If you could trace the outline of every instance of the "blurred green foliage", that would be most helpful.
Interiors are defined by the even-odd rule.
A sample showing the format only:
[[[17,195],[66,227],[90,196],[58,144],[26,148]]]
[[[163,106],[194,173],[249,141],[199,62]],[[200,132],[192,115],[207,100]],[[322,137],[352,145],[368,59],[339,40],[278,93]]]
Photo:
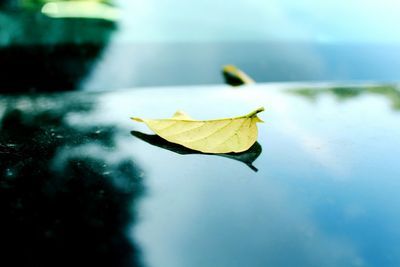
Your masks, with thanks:
[[[392,109],[400,112],[400,91],[398,86],[390,85],[379,85],[377,86],[366,86],[344,87],[320,88],[304,88],[292,90],[289,91],[290,93],[304,97],[314,102],[322,95],[331,95],[335,96],[338,101],[343,101],[369,94],[379,95],[384,97],[389,100]]]
[[[40,7],[45,4],[47,3],[56,2],[91,2],[108,4],[112,4],[113,2],[113,0],[21,0],[20,3],[21,7]]]

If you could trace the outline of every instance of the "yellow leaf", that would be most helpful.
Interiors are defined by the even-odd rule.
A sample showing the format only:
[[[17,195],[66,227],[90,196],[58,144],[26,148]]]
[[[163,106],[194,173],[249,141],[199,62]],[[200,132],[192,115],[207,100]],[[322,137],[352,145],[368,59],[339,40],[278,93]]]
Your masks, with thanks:
[[[131,118],[136,121],[143,122],[153,131],[158,135],[170,142],[182,145],[188,148],[206,153],[219,153],[242,152],[247,150],[256,142],[258,133],[256,123],[263,121],[256,116],[260,112],[264,111],[264,108],[260,108],[246,115],[232,118],[212,120],[195,120],[191,118],[185,113],[180,111],[176,112],[172,118],[166,119],[151,119]]]

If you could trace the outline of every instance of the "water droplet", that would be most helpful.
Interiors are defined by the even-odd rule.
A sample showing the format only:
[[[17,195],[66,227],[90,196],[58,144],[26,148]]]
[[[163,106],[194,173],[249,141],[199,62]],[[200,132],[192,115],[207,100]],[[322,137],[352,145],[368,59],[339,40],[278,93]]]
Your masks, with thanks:
[[[15,174],[13,170],[9,168],[8,167],[5,171],[5,175],[7,178],[11,178],[14,177],[14,173]]]

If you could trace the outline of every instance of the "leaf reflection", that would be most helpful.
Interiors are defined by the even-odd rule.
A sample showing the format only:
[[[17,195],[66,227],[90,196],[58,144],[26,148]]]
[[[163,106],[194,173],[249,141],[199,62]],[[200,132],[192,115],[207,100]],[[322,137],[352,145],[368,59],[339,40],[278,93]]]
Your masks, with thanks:
[[[194,150],[185,147],[180,145],[169,142],[163,139],[157,135],[153,135],[147,134],[137,131],[131,131],[131,134],[136,137],[152,145],[171,151],[181,155],[199,154],[206,155],[214,155],[223,157],[228,158],[242,162],[254,171],[257,172],[258,170],[254,165],[253,167],[253,162],[258,158],[262,151],[261,145],[257,142],[245,152],[237,153],[214,154],[204,153]]]

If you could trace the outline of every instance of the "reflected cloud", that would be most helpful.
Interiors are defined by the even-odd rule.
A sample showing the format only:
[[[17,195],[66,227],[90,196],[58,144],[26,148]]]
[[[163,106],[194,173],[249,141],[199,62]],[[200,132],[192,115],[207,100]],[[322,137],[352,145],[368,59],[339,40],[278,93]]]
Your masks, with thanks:
[[[152,145],[183,155],[190,155],[194,154],[205,155],[213,155],[227,158],[239,161],[245,164],[254,171],[256,172],[259,170],[252,164],[260,155],[262,151],[261,145],[257,142],[245,152],[236,153],[213,154],[198,152],[200,151],[193,150],[180,145],[169,142],[162,138],[157,135],[151,135],[147,134],[137,131],[131,131],[132,135]]]

